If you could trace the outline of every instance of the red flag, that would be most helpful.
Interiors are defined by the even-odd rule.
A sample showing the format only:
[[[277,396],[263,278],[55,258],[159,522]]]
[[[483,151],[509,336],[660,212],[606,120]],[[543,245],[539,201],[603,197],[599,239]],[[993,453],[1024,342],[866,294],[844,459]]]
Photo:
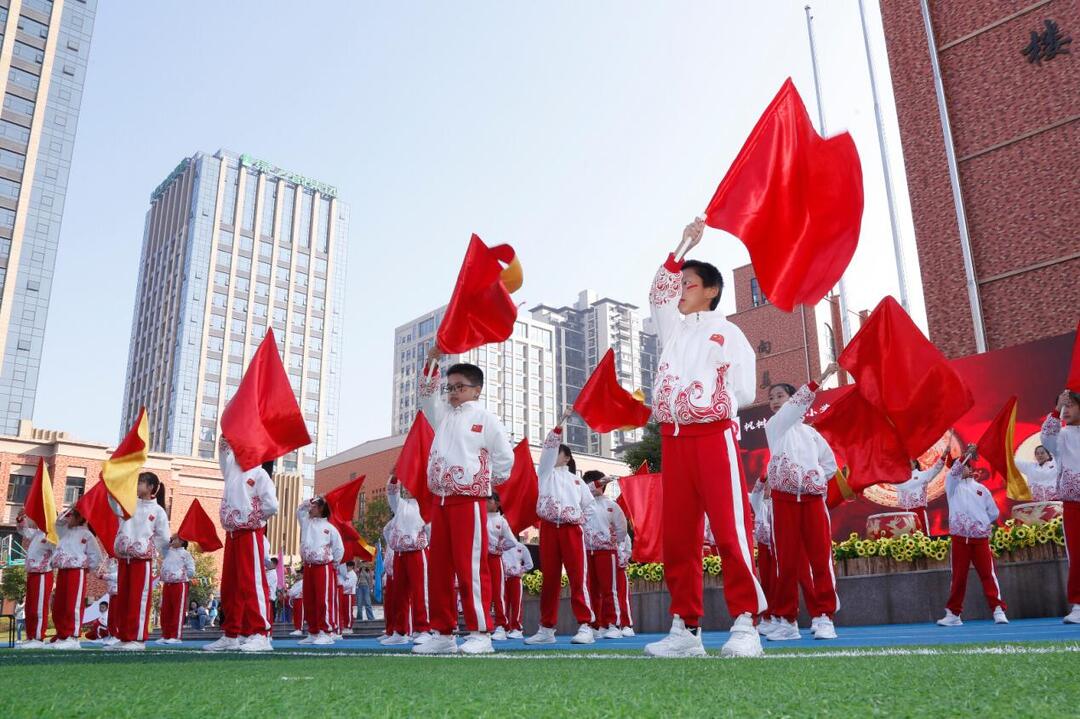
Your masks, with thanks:
[[[404,443],[395,466],[395,474],[400,482],[417,501],[422,519],[428,523],[431,519],[432,495],[427,483],[427,472],[430,449],[435,433],[421,410],[416,416]]]
[[[55,545],[59,540],[56,530],[56,523],[57,513],[54,492],[51,479],[43,457],[41,457],[22,510],[28,518],[32,520],[39,530],[45,533],[49,541]]]
[[[181,539],[198,544],[201,551],[210,552],[221,549],[223,545],[217,533],[216,526],[196,498],[189,508],[178,530],[177,534]]]
[[[824,140],[815,130],[796,88],[789,77],[763,113],[712,198],[705,212],[707,225],[736,235],[748,249],[758,281],[766,297],[777,307],[790,313],[796,304],[814,305],[836,285],[850,262],[858,243],[863,207],[863,183],[859,156],[853,139],[847,132]]]
[[[639,391],[631,394],[621,386],[616,375],[613,349],[609,349],[600,362],[580,392],[573,406],[574,411],[596,432],[607,432],[618,429],[630,429],[645,426],[651,417],[651,410],[644,402],[644,398]]]
[[[1078,322],[1071,359],[1070,369],[1066,384],[1066,388],[1075,393],[1080,393],[1080,322]]]
[[[323,498],[329,506],[331,514],[330,521],[336,524],[346,524],[351,527],[355,517],[358,495],[367,476],[362,475],[323,494]]]
[[[619,503],[634,528],[634,539],[632,553],[632,561],[640,563],[663,562],[662,537],[663,497],[660,473],[642,474],[640,468],[637,474],[619,479],[620,494]],[[643,463],[642,468],[647,469],[647,465]]]
[[[540,522],[536,512],[538,497],[538,479],[527,439],[522,439],[514,448],[514,464],[509,479],[497,489],[503,513],[512,531],[515,535]]]
[[[827,484],[826,504],[828,509],[833,509],[847,501],[851,501],[855,499],[856,495],[848,483],[850,471],[848,467],[843,467],[837,471]]]
[[[344,547],[342,562],[346,563],[355,559],[363,561],[374,561],[376,550],[363,538],[351,523],[347,525],[336,525],[341,533]]]
[[[941,353],[921,332],[892,296],[885,296],[838,358],[838,363],[850,372],[856,381],[856,390],[895,427],[908,457],[919,457],[974,405],[973,396],[959,375]]]
[[[266,335],[252,359],[235,394],[223,411],[220,423],[222,432],[232,448],[240,468],[245,471],[282,456],[293,450],[311,443],[311,439],[279,354],[272,329],[268,329]]]
[[[473,233],[449,303],[437,333],[436,343],[445,354],[459,354],[485,344],[505,341],[512,333],[517,314],[517,308],[510,295],[522,285],[522,271],[513,248],[505,244],[489,248]]]
[[[813,419],[813,426],[826,440],[836,455],[838,463],[846,463],[849,471],[847,483],[851,491],[857,492],[875,483],[898,483],[910,479],[911,472],[909,455],[903,445],[902,439],[887,419],[863,398],[856,386],[838,397],[828,409]]]
[[[100,541],[107,554],[115,559],[114,547],[116,535],[119,527],[119,520],[109,504],[109,495],[104,481],[99,481],[87,492],[80,499],[76,505],[77,512],[84,517]]]
[[[1032,495],[1025,479],[1015,464],[1015,429],[1018,397],[1012,396],[984,432],[977,444],[978,455],[987,461],[993,471],[999,474],[1005,479],[1008,498],[1017,501],[1032,501]]]

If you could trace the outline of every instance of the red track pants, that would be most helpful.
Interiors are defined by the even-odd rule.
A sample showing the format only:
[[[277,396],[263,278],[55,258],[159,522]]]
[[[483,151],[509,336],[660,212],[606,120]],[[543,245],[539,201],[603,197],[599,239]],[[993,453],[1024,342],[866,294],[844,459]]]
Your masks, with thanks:
[[[269,635],[272,627],[272,619],[268,612],[268,600],[269,590],[266,580],[264,568],[263,540],[264,529],[240,530],[228,532],[225,543],[221,587],[221,599],[225,615],[222,627],[226,636],[231,637],[258,635]]]
[[[339,595],[339,617],[340,625],[342,630],[351,630],[353,625],[354,618],[353,614],[355,594],[346,594],[342,588]]]
[[[52,611],[53,621],[56,632],[55,639],[60,640],[71,638],[78,638],[81,632],[86,586],[84,569],[58,569],[52,600]]]
[[[489,553],[486,559],[491,580],[493,613],[493,626],[507,628],[508,623],[506,605],[505,583],[501,555]]]
[[[596,620],[588,589],[588,565],[583,530],[580,525],[568,524],[557,525],[541,519],[540,536],[540,570],[545,579],[541,588],[541,626],[553,628],[557,625],[561,590],[561,579],[564,567],[568,578],[571,597],[571,607],[578,624],[590,624]]]
[[[51,595],[53,587],[53,575],[51,571],[40,573],[28,573],[26,582],[25,621],[27,640],[44,641]]]
[[[520,576],[505,578],[505,588],[507,623],[505,627],[507,631],[522,630],[522,581]]]
[[[295,630],[302,630],[304,623],[304,601],[302,596],[291,601],[293,625]]]
[[[1068,561],[1067,600],[1070,605],[1080,605],[1080,502],[1074,501],[1063,501],[1063,526],[1065,537],[1065,544]]]
[[[617,566],[616,571],[616,577],[617,599],[616,606],[618,627],[624,628],[633,626],[633,618],[630,603],[630,588],[625,567]]]
[[[420,633],[428,632],[431,628],[430,617],[430,607],[428,589],[428,550],[417,550],[405,552],[396,552],[394,556],[394,576],[399,580],[396,588],[407,601],[411,616],[411,630]]]
[[[332,564],[305,564],[303,571],[303,591],[304,613],[307,622],[309,634],[331,633],[333,629],[336,586],[336,573]]]
[[[493,628],[489,613],[492,591],[490,572],[487,561],[486,499],[462,496],[436,498],[432,513],[430,549],[430,621],[432,628],[444,635],[450,634],[457,627],[457,616],[454,587],[456,576],[464,621],[467,631],[490,632]]]
[[[724,593],[730,616],[737,617],[744,613],[754,616],[766,610],[765,595],[755,574],[750,541],[752,535],[751,515],[732,422],[680,425],[677,437],[673,425],[662,424],[663,551],[665,579],[671,595],[670,613],[681,617],[689,626],[697,626],[703,611],[702,538],[704,534],[704,516],[707,512],[724,571]]]
[[[118,636],[117,623],[118,614],[114,609],[119,607],[118,593],[109,595],[109,612],[106,624],[106,636],[110,636],[114,637]]]
[[[118,591],[116,599],[117,606],[110,605],[110,618],[114,619],[116,626],[116,637],[123,642],[145,642],[149,632],[152,596],[151,579],[151,561],[147,559],[132,559],[120,558],[118,562]]]
[[[804,591],[808,611],[814,617],[824,614],[831,618],[839,607],[831,546],[831,524],[824,496],[804,494],[800,496],[774,490],[772,494],[773,502],[773,546],[776,552],[777,574],[774,605],[770,606],[772,615],[795,622],[798,615],[798,587],[808,564],[812,585],[808,593]]]
[[[182,634],[187,608],[190,584],[186,582],[162,583],[162,593],[159,622],[160,622],[162,638],[169,639],[182,639]]]
[[[612,550],[588,550],[589,587],[591,603],[595,610],[596,617],[591,625],[595,628],[605,628],[617,624],[616,592],[615,579],[617,564],[616,552]]]
[[[952,535],[951,540],[951,560],[952,572],[950,593],[946,606],[953,614],[961,615],[966,590],[969,566],[973,564],[982,583],[984,593],[991,611],[1000,605],[1004,609],[1008,608],[1001,596],[995,570],[993,558],[987,538],[975,539]]]

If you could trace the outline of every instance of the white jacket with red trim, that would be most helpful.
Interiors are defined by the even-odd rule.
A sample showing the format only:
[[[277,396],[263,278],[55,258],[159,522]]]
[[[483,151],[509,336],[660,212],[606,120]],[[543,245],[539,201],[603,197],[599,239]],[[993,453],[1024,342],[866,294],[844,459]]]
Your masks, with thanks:
[[[508,578],[513,577],[519,577],[532,570],[533,566],[531,555],[527,547],[520,542],[515,542],[515,546],[503,552],[501,556],[501,560],[503,564],[504,576]]]
[[[178,548],[169,547],[166,551],[160,567],[160,578],[163,583],[183,583],[191,581],[195,576],[195,565],[193,557],[187,549],[182,547]]]
[[[319,565],[332,564],[336,565],[341,562],[344,552],[344,546],[339,532],[328,519],[321,517],[311,517],[309,513],[310,501],[303,501],[296,510],[296,515],[301,527],[301,534],[300,553],[304,564]]]
[[[601,550],[617,550],[619,545],[626,536],[627,525],[625,515],[617,503],[604,495],[599,495],[594,501],[586,515],[586,520],[584,524],[584,539],[586,549],[594,551]]]
[[[292,600],[303,599],[303,579],[301,578],[295,581],[292,585],[290,585],[287,591],[287,596]]]
[[[17,523],[18,531],[26,541],[25,549],[26,553],[25,570],[31,573],[45,573],[51,571],[51,557],[57,546],[49,541],[45,532],[39,529],[30,517],[25,517]]]
[[[237,463],[231,448],[223,447],[219,449],[219,464],[224,479],[223,492],[220,508],[220,519],[225,532],[251,529],[263,528],[269,518],[278,512],[279,506],[275,487],[270,477],[261,466],[244,472]]]
[[[118,564],[116,558],[108,557],[101,566],[98,571],[98,576],[106,582],[108,594],[113,595],[117,594],[118,590]]]
[[[632,555],[632,541],[628,533],[619,544],[617,554],[618,566],[624,568],[628,566],[631,561]]]
[[[670,256],[654,277],[650,293],[651,310],[662,349],[653,386],[653,417],[659,422],[678,425],[733,420],[741,407],[753,402],[756,392],[756,354],[740,328],[729,321],[718,311],[700,312],[682,316],[678,308],[682,292],[682,265]]]
[[[497,512],[488,512],[486,524],[487,532],[487,550],[489,555],[500,555],[509,550],[513,549],[518,542],[517,538],[513,533],[505,517]]]
[[[540,519],[559,525],[569,524],[579,525],[584,522],[586,513],[593,502],[592,494],[581,478],[572,472],[565,466],[555,467],[562,438],[562,428],[556,428],[549,433],[544,442],[537,469],[538,482],[537,514]]]
[[[1043,424],[1041,432],[1041,441],[1054,458],[1058,468],[1057,489],[1057,498],[1064,501],[1080,502],[1080,425],[1063,425],[1057,416],[1051,414]]]
[[[894,485],[897,493],[898,506],[903,509],[908,510],[925,508],[927,504],[927,492],[929,483],[939,474],[945,463],[944,456],[927,470],[912,470],[911,478],[904,482]]]
[[[387,526],[386,540],[396,552],[420,551],[428,547],[430,539],[430,523],[425,523],[420,513],[418,502],[412,498],[401,498],[400,493],[400,483],[392,482],[387,485],[387,496],[390,509],[393,515]]]
[[[986,538],[991,535],[994,521],[999,517],[999,510],[993,498],[991,491],[974,479],[963,477],[964,465],[960,460],[953,464],[946,478],[946,494],[949,510],[949,531],[951,535],[969,538]]]
[[[94,571],[101,565],[104,556],[97,539],[85,524],[70,529],[65,522],[71,510],[70,509],[57,516],[56,527],[59,541],[50,561],[52,569],[84,569]]]
[[[355,595],[358,581],[357,573],[353,570],[345,567],[344,571],[339,572],[340,581],[340,585],[344,594],[349,595]]]
[[[123,519],[123,512],[119,505],[110,498],[110,505],[120,521],[114,544],[114,551],[117,557],[123,559],[153,559],[155,548],[159,555],[163,555],[170,541],[169,519],[164,509],[154,499],[137,499],[135,513],[127,519]]]
[[[798,496],[805,494],[822,495],[827,494],[827,483],[837,470],[835,457],[830,447],[816,430],[803,422],[803,418],[812,405],[816,384],[802,386],[766,423],[765,430],[770,452],[767,474],[770,489]]]
[[[507,432],[500,420],[477,401],[468,401],[454,408],[439,395],[441,376],[437,365],[430,373],[421,376],[419,391],[422,409],[434,431],[427,472],[428,486],[433,494],[440,497],[453,496],[490,497],[492,487],[500,485],[509,478],[514,458]]]
[[[1037,462],[1015,458],[1015,463],[1017,467],[1024,476],[1032,496],[1032,500],[1037,502],[1056,501],[1058,497],[1057,490],[1059,470],[1057,464],[1052,459],[1040,465]]]
[[[772,499],[765,497],[766,481],[759,478],[749,495],[749,502],[753,511],[754,517],[753,536],[757,543],[768,547],[772,547]]]

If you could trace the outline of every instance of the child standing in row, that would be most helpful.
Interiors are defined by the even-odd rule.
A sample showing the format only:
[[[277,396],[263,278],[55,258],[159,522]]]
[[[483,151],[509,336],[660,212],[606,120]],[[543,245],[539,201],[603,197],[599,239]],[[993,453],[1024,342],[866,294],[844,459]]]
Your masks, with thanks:
[[[494,609],[493,618],[495,629],[492,635],[492,641],[506,641],[509,621],[507,617],[505,583],[502,558],[503,553],[514,548],[517,543],[517,538],[512,532],[507,521],[501,513],[498,497],[494,492],[487,502],[487,561],[491,577],[493,605]]]
[[[626,538],[626,520],[622,509],[603,492],[609,479],[600,471],[591,470],[584,473],[583,477],[593,496],[593,502],[587,514],[584,529],[588,561],[590,597],[596,616],[592,625],[594,636],[607,639],[622,639],[622,633],[618,626],[616,596],[617,552],[619,544]]]
[[[620,543],[617,552],[616,586],[617,590],[617,612],[620,630],[623,637],[634,637],[632,610],[630,606],[630,589],[626,572],[632,556],[632,539],[628,533]]]
[[[304,602],[304,612],[308,625],[308,636],[300,640],[299,644],[331,645],[334,641],[331,635],[334,624],[334,599],[336,591],[336,567],[344,555],[344,548],[339,531],[329,520],[330,507],[323,497],[318,496],[300,504],[295,512],[301,528],[300,554],[304,564],[303,592]]]
[[[300,637],[304,636],[304,624],[305,620],[303,594],[303,570],[301,569],[299,575],[294,579],[293,583],[288,590],[287,595],[291,605],[294,630],[290,632],[290,636]]]
[[[428,560],[430,536],[430,526],[422,519],[418,502],[404,491],[395,474],[391,474],[391,478],[387,488],[387,497],[393,517],[388,525],[387,543],[393,551],[392,570],[395,581],[394,591],[396,596],[405,597],[411,612],[411,630],[416,633],[414,644],[423,644],[431,638],[430,609],[428,603],[428,589],[429,573]],[[404,641],[386,642],[392,644],[408,642],[407,637],[403,637]]]
[[[103,556],[96,537],[87,525],[86,521],[75,508],[70,508],[57,517],[56,526],[59,541],[51,559],[51,566],[57,570],[52,606],[53,621],[56,632],[55,640],[49,647],[56,649],[79,649],[86,590],[86,575],[88,570],[96,570],[101,563]]]
[[[26,554],[25,565],[26,576],[25,623],[27,638],[17,646],[26,649],[43,648],[49,607],[53,586],[53,578],[51,559],[56,547],[45,534],[25,513],[20,511],[16,519],[18,530],[26,542],[25,547]]]
[[[1056,459],[1058,465],[1057,496],[1063,503],[1063,517],[1066,551],[1069,563],[1067,585],[1067,601],[1072,607],[1062,621],[1069,624],[1080,624],[1080,549],[1080,393],[1064,390],[1057,400],[1057,418],[1052,413],[1043,424],[1041,441]]]
[[[505,586],[507,626],[508,631],[506,635],[508,639],[522,639],[522,576],[533,569],[533,563],[531,554],[525,544],[517,541],[512,549],[503,552],[501,559],[505,581]]]
[[[164,645],[181,643],[185,615],[187,607],[191,580],[195,577],[195,562],[187,548],[189,543],[175,534],[170,538],[168,548],[161,563],[160,574],[162,585],[160,620],[162,637],[154,643]]]

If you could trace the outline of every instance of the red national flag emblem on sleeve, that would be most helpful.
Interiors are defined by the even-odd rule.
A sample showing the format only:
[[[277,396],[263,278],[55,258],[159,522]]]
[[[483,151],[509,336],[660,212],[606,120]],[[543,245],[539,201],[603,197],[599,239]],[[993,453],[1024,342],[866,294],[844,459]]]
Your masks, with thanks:
[[[499,486],[497,490],[504,515],[512,531],[516,535],[539,522],[536,510],[538,499],[538,478],[534,465],[529,445],[527,439],[522,439],[514,449],[514,459],[510,477],[506,482]]]
[[[846,462],[849,474],[845,478],[849,491],[856,493],[875,483],[898,483],[910,479],[910,460],[901,438],[888,420],[859,394],[857,387],[849,390],[834,401],[830,407],[813,419],[813,426],[826,440],[836,455],[838,462]]]
[[[1008,498],[1015,501],[1032,501],[1032,495],[1025,479],[1015,464],[1015,429],[1018,398],[1013,395],[984,432],[977,444],[978,454],[988,462],[993,471],[1005,479]]]
[[[224,409],[220,421],[222,433],[231,446],[238,464],[244,472],[284,455],[293,450],[311,443],[311,439],[279,354],[272,329],[268,329],[266,335],[252,359],[235,394]]]
[[[109,556],[115,558],[114,544],[119,525],[119,520],[109,504],[109,494],[103,481],[100,481],[81,497],[76,506],[77,510],[86,520],[101,542],[104,549]]]
[[[395,474],[400,482],[416,500],[422,517],[426,523],[431,521],[432,495],[427,483],[427,471],[431,445],[435,434],[423,412],[418,412],[404,443],[395,466]]]
[[[765,295],[777,307],[790,313],[796,304],[813,305],[823,298],[840,279],[855,251],[859,238],[863,208],[863,181],[859,156],[849,132],[823,139],[814,128],[797,90],[789,77],[763,113],[712,198],[705,212],[707,225],[736,235],[747,248],[758,280]]]
[[[634,538],[632,552],[632,561],[640,563],[663,562],[662,526],[663,520],[663,493],[660,473],[642,473],[642,469],[648,470],[647,464],[643,464],[635,475],[619,478],[620,496],[618,501],[634,530]]]
[[[210,552],[221,549],[223,545],[217,533],[216,527],[197,499],[194,499],[177,531],[178,536],[185,541],[197,543],[202,552]]]
[[[1075,393],[1080,393],[1080,322],[1078,322],[1071,359],[1070,369],[1066,384],[1066,388]]]
[[[24,513],[47,537],[49,542],[57,544],[59,540],[56,531],[56,523],[57,513],[52,482],[44,458],[39,458],[38,465],[23,508]]]
[[[110,457],[103,465],[101,477],[108,492],[121,508],[126,518],[134,514],[137,498],[137,488],[138,476],[147,460],[149,441],[148,419],[145,408],[142,408],[133,426]]]
[[[446,354],[459,354],[486,344],[505,341],[512,333],[517,314],[517,307],[510,295],[521,287],[523,278],[521,266],[512,247],[504,244],[489,248],[477,235],[473,234],[470,241],[457,281],[436,337],[437,345]]]
[[[638,393],[629,392],[621,386],[616,375],[614,351],[610,348],[600,362],[580,392],[573,406],[574,411],[596,432],[607,432],[619,429],[631,429],[646,426],[651,416],[651,410],[644,402],[644,398]]]

